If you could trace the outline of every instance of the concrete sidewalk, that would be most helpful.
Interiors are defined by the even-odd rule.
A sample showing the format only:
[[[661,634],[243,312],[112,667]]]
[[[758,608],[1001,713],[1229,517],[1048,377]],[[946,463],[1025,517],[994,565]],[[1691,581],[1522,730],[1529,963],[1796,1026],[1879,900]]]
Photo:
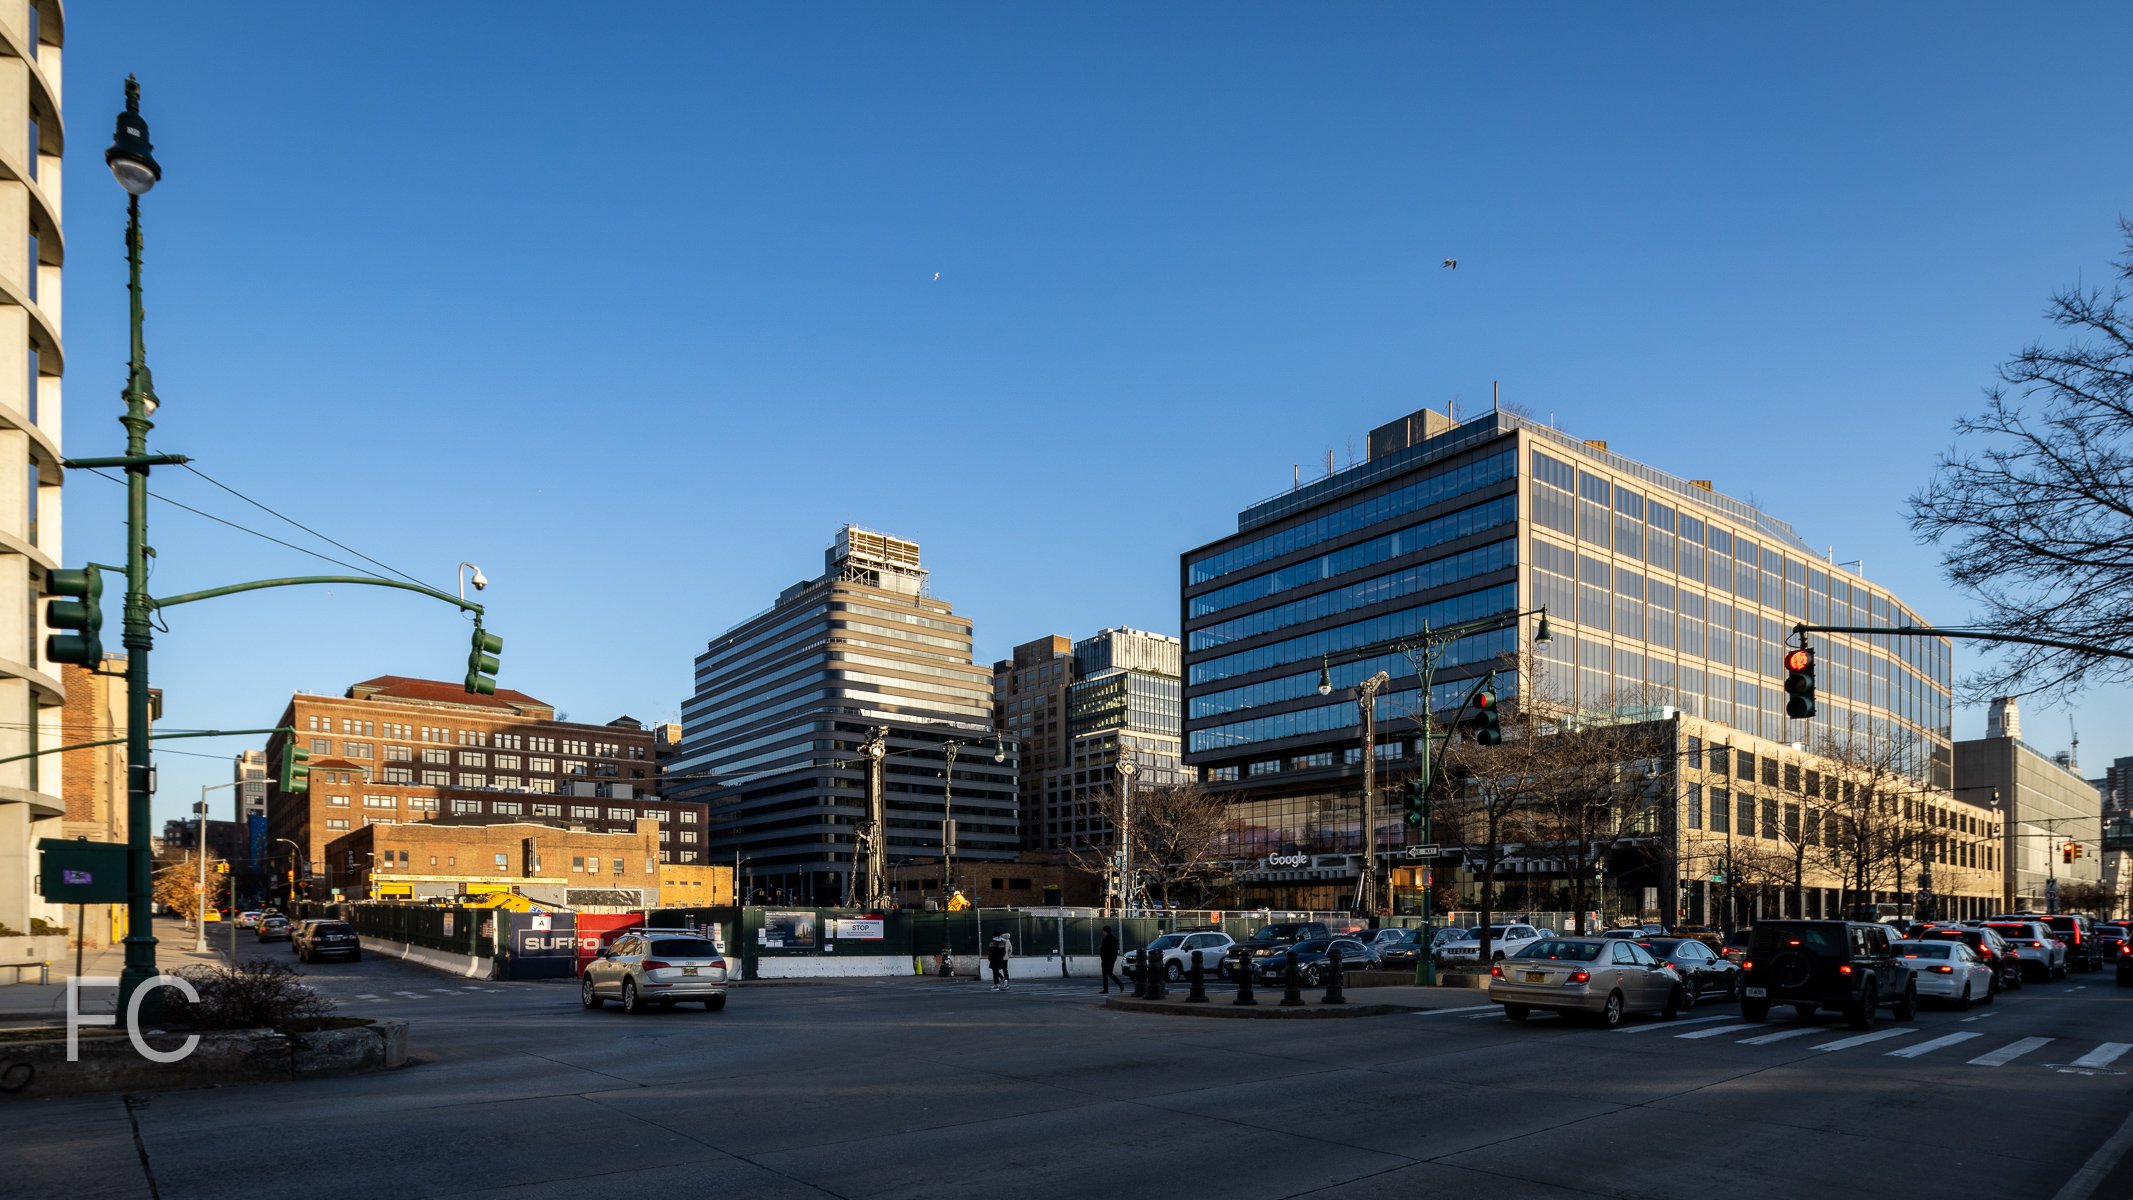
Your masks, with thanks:
[[[65,1024],[67,981],[72,975],[75,962],[71,953],[64,962],[53,962],[50,983],[0,985],[0,1028],[16,1028]],[[227,963],[228,929],[214,924],[209,927],[209,952],[200,955],[191,950],[195,940],[190,923],[175,919],[159,919],[154,926],[157,968],[167,972],[178,967],[201,964],[220,965]],[[118,977],[124,966],[123,944],[84,952],[81,971],[85,978]],[[79,1011],[87,1013],[113,1013],[116,1008],[116,988],[83,986]],[[251,931],[239,930],[240,956]]]

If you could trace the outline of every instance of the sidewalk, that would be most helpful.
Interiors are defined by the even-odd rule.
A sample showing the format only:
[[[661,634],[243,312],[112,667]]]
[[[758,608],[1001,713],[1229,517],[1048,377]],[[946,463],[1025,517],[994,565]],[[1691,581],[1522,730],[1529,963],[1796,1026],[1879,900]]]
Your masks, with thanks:
[[[48,984],[23,983],[0,986],[0,1027],[57,1026],[65,1023],[67,983],[73,972],[74,960],[71,951],[65,960],[51,963],[51,980]],[[196,964],[224,965],[229,937],[227,928],[210,925],[208,953],[193,953],[194,938],[190,924],[173,918],[155,921],[156,959],[160,971]],[[118,945],[83,952],[82,973],[84,977],[118,977],[124,967],[124,946]],[[87,1013],[110,1013],[116,1010],[116,988],[83,986],[79,1011]]]

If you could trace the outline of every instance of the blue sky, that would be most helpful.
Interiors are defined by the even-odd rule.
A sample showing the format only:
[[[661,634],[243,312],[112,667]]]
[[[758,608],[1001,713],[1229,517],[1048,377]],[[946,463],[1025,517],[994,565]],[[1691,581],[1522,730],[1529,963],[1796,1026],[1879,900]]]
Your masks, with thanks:
[[[2042,330],[2037,314],[2054,288],[2103,277],[2133,195],[2126,5],[1466,6],[175,4],[73,4],[66,33],[67,451],[116,453],[124,353],[123,197],[100,163],[126,72],[137,72],[165,180],[147,200],[149,350],[163,404],[154,441],[220,480],[376,558],[448,589],[461,558],[484,567],[505,682],[585,720],[675,718],[704,642],[807,576],[843,521],[919,539],[937,593],[975,620],[981,662],[1033,637],[1120,624],[1176,632],[1177,553],[1233,529],[1236,510],[1360,453],[1368,428],[1423,406],[1478,411],[1491,391],[1618,451],[1762,503],[1944,625],[1968,616],[1900,515],[1998,362]],[[467,627],[450,609],[400,592],[278,591],[173,610],[152,661],[172,727],[269,725],[295,689],[332,693],[375,673],[460,675]],[[155,593],[338,568],[159,506]],[[67,559],[121,555],[121,487],[77,471],[66,488]],[[2075,697],[2089,770],[2132,748],[2123,688]],[[221,746],[160,755],[163,816],[229,775]],[[310,539],[176,469],[158,492],[298,542]],[[2029,740],[2059,749],[2066,718],[2030,704]]]

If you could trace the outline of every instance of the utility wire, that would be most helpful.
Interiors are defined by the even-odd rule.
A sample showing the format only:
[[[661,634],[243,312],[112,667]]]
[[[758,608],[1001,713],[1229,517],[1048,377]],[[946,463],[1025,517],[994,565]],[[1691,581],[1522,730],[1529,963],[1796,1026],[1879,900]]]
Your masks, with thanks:
[[[246,495],[210,476],[188,462],[181,464],[189,472],[253,506],[369,563],[390,574],[398,576],[410,582],[427,586],[422,580],[388,565],[326,535]]]
[[[196,515],[338,566],[361,573],[367,570],[362,566],[331,557],[193,507],[150,490],[147,494],[155,499]],[[115,483],[126,482],[100,469],[88,468],[91,473]]]

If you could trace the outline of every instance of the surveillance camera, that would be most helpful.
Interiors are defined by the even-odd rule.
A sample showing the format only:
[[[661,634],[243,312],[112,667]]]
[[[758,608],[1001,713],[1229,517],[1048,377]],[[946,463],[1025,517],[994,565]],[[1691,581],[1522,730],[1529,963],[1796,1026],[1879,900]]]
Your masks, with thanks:
[[[472,575],[471,581],[476,590],[484,590],[488,582],[485,575],[478,569]]]

